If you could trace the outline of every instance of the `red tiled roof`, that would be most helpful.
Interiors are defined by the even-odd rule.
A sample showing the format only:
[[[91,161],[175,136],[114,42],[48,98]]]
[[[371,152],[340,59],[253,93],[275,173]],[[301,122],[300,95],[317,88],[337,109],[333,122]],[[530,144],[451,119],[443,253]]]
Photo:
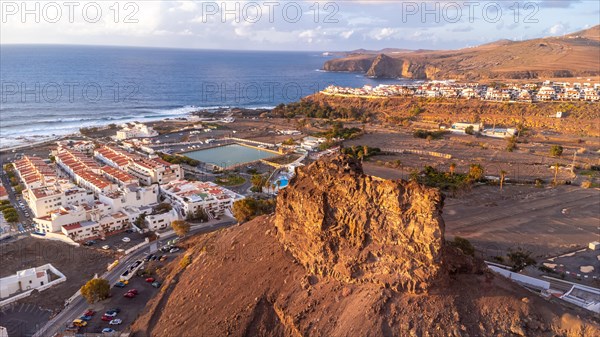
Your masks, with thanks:
[[[61,226],[66,230],[69,231],[75,229],[83,227],[79,224],[81,223],[75,223],[73,224],[65,225]]]

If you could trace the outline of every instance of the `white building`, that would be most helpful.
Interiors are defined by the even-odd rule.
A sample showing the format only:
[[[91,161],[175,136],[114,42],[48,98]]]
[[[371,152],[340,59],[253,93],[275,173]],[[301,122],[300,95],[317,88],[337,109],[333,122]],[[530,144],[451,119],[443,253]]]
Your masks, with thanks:
[[[30,156],[24,156],[23,158],[13,163],[16,172],[26,188],[34,188],[54,184],[57,180],[56,171],[47,164],[46,164],[44,160],[38,157]]]
[[[124,140],[132,138],[141,138],[154,137],[159,134],[151,127],[141,123],[130,123],[125,125],[122,129],[117,131],[115,138],[119,140]]]
[[[466,133],[466,129],[470,127],[474,128],[473,129],[473,132],[477,133],[481,132],[483,128],[482,124],[478,123],[471,123],[457,122],[459,123],[454,123],[449,130],[453,132],[462,133]]]
[[[320,145],[326,141],[326,139],[324,138],[320,138],[309,136],[304,138],[303,139],[301,143],[301,148],[306,149],[304,150],[314,151],[318,149]]]
[[[94,154],[97,159],[111,166],[125,171],[129,174],[138,179],[141,184],[148,185],[157,183],[162,184],[177,180],[183,179],[184,173],[180,165],[169,163],[159,158],[145,158],[128,153],[115,148],[105,146],[95,150]]]
[[[120,211],[126,207],[139,207],[156,204],[158,202],[159,190],[158,185],[153,185],[141,187],[136,184],[131,184],[124,186],[118,190],[112,191],[109,193],[99,195],[97,199],[103,203],[110,205],[114,211]]]
[[[62,181],[54,185],[41,187],[40,187],[23,191],[23,197],[36,217],[42,217],[59,208],[75,204],[86,204],[91,202],[95,199],[93,193],[66,181]]]
[[[57,145],[61,148],[65,148],[69,149],[88,154],[92,153],[95,147],[94,143],[92,141],[80,140],[62,140],[57,142]]]
[[[154,212],[147,214],[145,218],[145,222],[146,228],[152,231],[161,230],[170,227],[172,222],[180,219],[178,213],[174,208],[170,210],[165,212],[155,213]]]
[[[50,282],[49,276],[46,269],[40,268],[31,268],[19,271],[14,275],[8,276],[0,279],[0,298],[7,298],[14,294],[37,288],[46,285]]]
[[[244,197],[220,186],[212,182],[188,181],[175,181],[161,186],[161,190],[170,201],[178,208],[180,213],[184,218],[191,214],[195,214],[201,207],[211,217],[215,217],[223,215],[231,211],[234,201],[245,198]]]

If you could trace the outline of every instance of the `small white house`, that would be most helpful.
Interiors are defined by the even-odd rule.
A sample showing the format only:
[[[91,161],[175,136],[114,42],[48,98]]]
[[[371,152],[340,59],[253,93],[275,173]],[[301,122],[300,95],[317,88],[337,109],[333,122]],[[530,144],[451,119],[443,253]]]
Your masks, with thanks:
[[[40,287],[49,283],[49,277],[47,271],[44,269],[29,268],[24,270],[19,271],[14,275],[8,276],[0,279],[0,298],[6,298],[16,293],[22,292]]]

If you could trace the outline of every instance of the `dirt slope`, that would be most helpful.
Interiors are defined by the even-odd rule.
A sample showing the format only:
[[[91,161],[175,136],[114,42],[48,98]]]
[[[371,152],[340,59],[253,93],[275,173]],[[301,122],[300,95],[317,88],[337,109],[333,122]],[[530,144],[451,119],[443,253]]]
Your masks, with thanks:
[[[443,235],[443,222],[435,220],[440,203],[435,190],[401,184],[404,189],[397,202],[409,209],[395,217],[388,213],[387,220],[396,223],[379,226],[375,223],[343,221],[353,216],[358,220],[359,211],[337,209],[338,215],[322,223],[321,232],[314,225],[320,221],[316,214],[343,199],[325,179],[319,180],[319,176],[339,176],[339,188],[354,195],[357,210],[373,206],[359,204],[367,200],[365,196],[377,196],[369,201],[383,209],[395,203],[379,203],[385,189],[368,189],[370,177],[363,175],[359,163],[336,157],[332,162],[310,165],[299,178],[291,180],[286,205],[279,204],[277,214],[258,218],[245,224],[187,242],[193,257],[190,265],[183,269],[175,261],[165,273],[166,279],[160,295],[149,303],[147,310],[132,327],[135,336],[321,336],[587,336],[600,333],[596,324],[574,317],[584,312],[567,313],[560,307],[482,269],[481,263],[433,238],[418,232],[418,226],[438,230]],[[418,293],[403,290],[397,291],[373,278],[363,278],[364,272],[342,276],[335,273],[324,273],[311,267],[316,261],[332,270],[338,263],[356,269],[385,275],[385,267],[396,258],[395,274],[411,270],[397,259],[421,262],[423,266],[438,267],[439,273],[406,276],[433,285]],[[401,233],[397,236],[407,250],[382,248],[377,244],[395,225]],[[426,241],[432,250],[439,253],[439,259],[421,260],[418,256]],[[306,199],[316,189],[327,190],[328,186],[333,188],[323,196],[331,202],[310,201]],[[385,259],[360,259],[364,250],[389,254]],[[298,238],[303,228],[295,226],[306,218],[306,238],[312,238],[314,244]],[[425,239],[404,242],[403,235],[410,232]],[[372,239],[362,242],[352,240],[361,237],[359,227]],[[359,251],[356,262],[344,253],[354,249]],[[308,179],[321,183],[318,188],[307,183]],[[395,182],[379,181],[373,184],[387,186]],[[333,218],[338,219],[337,226],[328,226]],[[409,217],[411,207],[420,211]],[[326,249],[316,241],[330,243]],[[406,255],[410,250],[414,251],[415,258]],[[307,209],[299,206],[308,202]],[[315,210],[309,205],[320,205]]]

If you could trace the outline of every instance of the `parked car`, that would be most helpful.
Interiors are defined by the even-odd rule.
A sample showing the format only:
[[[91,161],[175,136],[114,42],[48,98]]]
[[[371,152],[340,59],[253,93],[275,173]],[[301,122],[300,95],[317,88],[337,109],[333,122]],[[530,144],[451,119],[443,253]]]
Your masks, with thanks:
[[[79,332],[79,327],[72,324],[66,327],[65,331],[70,332],[75,332],[75,333]]]
[[[115,316],[119,313],[115,311],[108,311],[106,312],[105,312],[104,316],[111,317],[117,317]]]
[[[83,315],[86,316],[93,316],[95,313],[96,312],[90,309],[89,309],[85,311]]]
[[[134,298],[136,295],[134,293],[128,292],[124,294],[124,297],[129,298]]]
[[[118,325],[122,324],[122,320],[120,319],[114,319],[110,321],[109,324],[112,325]]]
[[[104,321],[110,321],[115,318],[113,317],[115,316],[110,316],[105,314],[105,315],[102,316],[101,320]],[[116,317],[116,312],[115,315]]]
[[[106,314],[109,314],[114,313],[115,315],[117,314],[121,311],[120,308],[112,308],[108,310],[107,309]],[[127,282],[123,282],[125,283],[127,284]],[[124,281],[120,281],[122,282]]]
[[[128,237],[125,237],[121,239],[123,240],[121,241],[125,242],[129,242],[132,240]]]
[[[167,258],[167,256],[163,255],[161,255],[159,259],[159,261],[165,261]]]
[[[128,229],[124,232],[128,233],[132,233],[135,231],[132,229]]]
[[[174,253],[180,250],[179,249],[178,247],[174,247],[170,249],[169,252],[170,253]]]
[[[138,293],[137,289],[134,288],[130,290],[129,289],[128,293],[133,293],[131,294],[137,295]]]
[[[102,249],[106,250],[110,249],[110,246],[109,245],[105,245],[101,247]]]
[[[71,323],[75,326],[80,327],[84,327],[88,325],[87,321],[84,321],[80,319],[76,319]]]
[[[84,321],[90,321],[92,318],[92,316],[83,315],[85,316],[80,316],[82,317],[78,318]]]
[[[155,279],[153,277],[149,277],[148,279],[147,277],[145,281],[149,283],[151,283],[155,281]]]
[[[144,259],[146,262],[150,261],[154,255],[152,254],[148,254],[150,255],[147,255]]]
[[[161,285],[161,283],[157,281],[154,282],[153,281],[151,285],[156,288],[159,288]]]
[[[117,282],[115,285],[115,287],[123,288],[127,285],[125,283],[121,282]]]
[[[111,333],[115,332],[115,330],[110,328],[104,328],[102,331],[102,333]]]

